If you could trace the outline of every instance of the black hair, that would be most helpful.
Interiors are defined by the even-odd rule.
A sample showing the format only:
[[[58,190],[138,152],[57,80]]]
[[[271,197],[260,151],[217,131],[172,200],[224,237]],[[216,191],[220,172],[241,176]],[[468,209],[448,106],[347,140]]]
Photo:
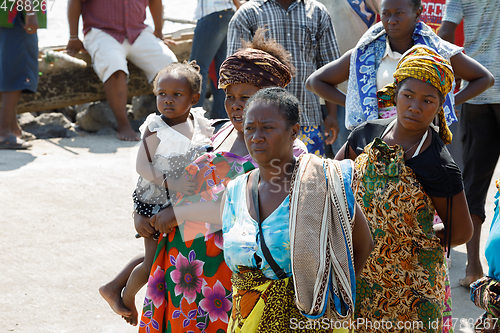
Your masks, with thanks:
[[[400,89],[404,82],[411,78],[412,77],[408,77],[397,83],[395,90],[396,97]],[[436,88],[436,90],[437,90],[440,103],[440,106],[442,106],[445,100],[444,96],[443,95],[440,90]]]
[[[422,9],[422,4],[421,0],[409,0],[411,6],[415,12],[419,10],[420,9]]]
[[[257,102],[266,104],[276,106],[285,120],[288,128],[296,124],[300,123],[300,103],[298,99],[284,88],[278,87],[268,87],[260,90],[251,97],[246,104],[244,111],[244,115],[251,105]]]
[[[200,68],[194,59],[188,63],[187,61],[181,62],[174,62],[168,65],[159,71],[156,76],[153,82],[154,92],[158,89],[158,83],[159,79],[162,75],[166,73],[179,72],[183,72],[183,75],[188,81],[191,86],[192,91],[195,93],[201,93],[202,87],[202,77],[200,73]]]

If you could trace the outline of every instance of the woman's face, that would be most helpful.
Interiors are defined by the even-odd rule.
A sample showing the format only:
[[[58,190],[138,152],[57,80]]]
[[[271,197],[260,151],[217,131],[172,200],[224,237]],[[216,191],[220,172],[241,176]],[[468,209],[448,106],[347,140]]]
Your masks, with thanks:
[[[411,38],[416,24],[418,21],[420,16],[421,10],[415,11],[411,5],[410,0],[382,0],[381,5],[381,21],[390,39],[395,38],[393,39]]]
[[[441,106],[440,93],[437,88],[428,83],[412,78],[408,78],[400,86],[395,99],[396,104],[398,121],[405,129],[412,131],[419,131],[427,129],[437,114]]]
[[[225,101],[225,108],[229,119],[237,131],[243,132],[243,111],[247,101],[252,96],[261,89],[259,87],[246,83],[242,83],[238,84],[233,84],[226,87],[225,92],[226,96]]]
[[[273,160],[277,165],[282,161],[288,160],[293,154],[293,143],[299,131],[299,125],[289,126],[277,106],[264,102],[257,101],[252,103],[246,112],[244,122],[244,137],[247,148],[251,156],[260,166],[271,164],[273,165]]]

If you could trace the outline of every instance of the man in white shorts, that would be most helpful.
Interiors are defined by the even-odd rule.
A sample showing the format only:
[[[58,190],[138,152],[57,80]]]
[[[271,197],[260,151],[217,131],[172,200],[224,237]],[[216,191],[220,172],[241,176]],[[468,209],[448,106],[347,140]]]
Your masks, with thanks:
[[[68,54],[73,55],[84,49],[90,54],[95,72],[104,83],[104,89],[109,104],[117,120],[117,135],[119,139],[129,141],[136,141],[140,139],[131,126],[126,113],[127,91],[127,77],[128,73],[127,59],[143,70],[151,83],[159,70],[177,60],[172,51],[164,44],[162,36],[163,18],[162,0],[68,0],[68,17],[70,36],[67,46]],[[155,25],[154,31],[144,23],[148,5]],[[82,15],[84,39],[83,44],[78,35],[79,16]]]

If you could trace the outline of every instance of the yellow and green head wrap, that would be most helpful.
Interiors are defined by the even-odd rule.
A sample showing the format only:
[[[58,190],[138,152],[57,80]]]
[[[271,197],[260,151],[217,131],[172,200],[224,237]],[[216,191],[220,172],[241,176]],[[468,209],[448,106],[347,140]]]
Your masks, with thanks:
[[[397,84],[407,78],[414,78],[429,83],[440,91],[444,99],[451,90],[454,80],[454,74],[450,63],[430,48],[424,45],[415,45],[404,54],[398,64],[396,70],[393,75],[395,80],[394,83],[387,85],[377,92],[378,102],[379,108],[395,106],[394,99]],[[443,108],[441,107],[438,114],[439,122],[439,135],[445,144],[451,143],[452,138],[452,134],[448,127],[446,122]]]

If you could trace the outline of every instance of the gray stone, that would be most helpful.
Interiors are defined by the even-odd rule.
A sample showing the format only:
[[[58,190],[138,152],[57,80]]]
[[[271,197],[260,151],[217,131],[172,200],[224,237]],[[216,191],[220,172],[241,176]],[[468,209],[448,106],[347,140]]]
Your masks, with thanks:
[[[29,126],[38,124],[35,116],[31,113],[23,113],[18,115],[18,121],[19,125],[23,128],[26,126]]]
[[[90,103],[86,103],[82,104],[79,104],[74,106],[74,107],[76,114],[77,114],[81,112],[87,108],[89,107]]]
[[[156,101],[156,97],[153,95],[144,95],[140,96],[134,96],[132,99],[132,117],[129,113],[129,119],[134,120],[141,120],[147,117],[148,115],[157,111]]]
[[[105,100],[100,102],[90,103],[87,108],[83,108],[82,112],[77,113],[76,120],[77,124],[84,130],[90,132],[96,132],[105,127],[110,127],[116,130],[117,123],[113,113],[109,105]]]
[[[36,118],[37,122],[41,125],[48,125],[50,124],[55,125],[59,125],[65,128],[69,128],[73,127],[71,122],[64,114],[56,112],[51,112],[53,113],[44,113],[37,117]]]
[[[33,134],[39,139],[62,137],[72,137],[77,136],[73,123],[61,113],[55,112],[50,113],[44,113],[35,118],[33,115],[29,116],[24,116],[20,123],[21,126],[24,130]]]
[[[99,130],[94,134],[99,135],[105,136],[110,135],[116,136],[117,131],[109,127],[106,127]]]
[[[64,114],[72,123],[76,122],[76,116],[77,112],[74,106],[69,106],[68,107],[60,108],[54,111]]]

